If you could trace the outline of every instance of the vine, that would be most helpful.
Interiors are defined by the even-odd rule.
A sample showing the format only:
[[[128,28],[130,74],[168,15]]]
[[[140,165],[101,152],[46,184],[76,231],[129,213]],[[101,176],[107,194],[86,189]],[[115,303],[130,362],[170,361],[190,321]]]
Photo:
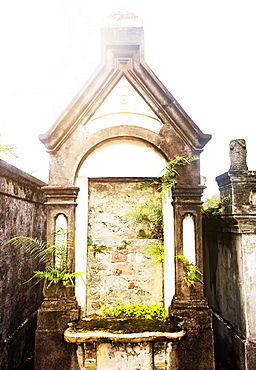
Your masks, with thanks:
[[[172,160],[168,162],[162,171],[163,173],[159,178],[150,183],[145,183],[142,188],[146,188],[153,185],[156,185],[158,193],[157,198],[163,199],[162,198],[163,194],[167,192],[169,193],[174,186],[178,183],[178,179],[179,173],[177,169],[177,167],[185,166],[199,159],[196,157],[187,157],[175,156]]]

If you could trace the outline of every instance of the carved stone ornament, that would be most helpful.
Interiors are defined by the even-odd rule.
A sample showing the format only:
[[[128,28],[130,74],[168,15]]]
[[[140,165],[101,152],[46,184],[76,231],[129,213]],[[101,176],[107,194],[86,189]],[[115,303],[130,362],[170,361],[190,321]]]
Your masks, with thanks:
[[[246,145],[246,141],[243,139],[236,139],[231,141],[229,146],[230,150],[229,152],[230,156],[230,171],[235,171],[248,170],[246,159],[247,157]]]

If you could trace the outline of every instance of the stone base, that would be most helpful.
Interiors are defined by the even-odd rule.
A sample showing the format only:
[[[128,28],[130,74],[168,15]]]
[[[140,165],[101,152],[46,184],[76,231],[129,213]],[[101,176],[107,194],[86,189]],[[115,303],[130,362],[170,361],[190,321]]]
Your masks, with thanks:
[[[104,330],[104,326],[95,330],[88,331],[88,325],[91,319],[92,328],[96,320],[87,318],[84,327],[81,321],[77,323],[70,323],[64,334],[64,338],[68,343],[77,345],[77,356],[79,365],[81,370],[133,370],[137,369],[146,370],[169,370],[173,369],[170,361],[170,353],[172,350],[172,345],[178,341],[182,341],[185,335],[185,331],[180,329],[180,324],[175,321],[175,325],[169,325],[169,328],[173,328],[173,332],[161,331],[160,325],[158,325],[159,331],[150,331],[149,326],[145,319],[144,326],[145,331],[127,333],[124,328],[123,333],[118,330],[115,332]],[[117,321],[125,327],[124,319],[108,319],[111,321]],[[139,320],[133,319],[135,322]]]
[[[187,334],[183,340],[179,342],[174,342],[172,345],[172,350],[170,353],[170,362],[172,365],[171,370],[186,370],[190,369],[203,370],[215,370],[214,359],[213,328],[212,327],[212,314],[205,300],[179,302],[178,300],[173,302],[171,310],[171,313],[184,319],[184,329]]]
[[[38,316],[35,349],[35,370],[51,370],[55,369],[68,370],[80,370],[77,360],[76,351],[76,347],[74,344],[70,344],[64,341],[63,334],[68,322],[78,319],[78,307],[75,300],[57,299],[55,300],[45,300],[38,312]]]
[[[152,347],[150,343],[145,342],[143,343],[130,343],[132,344],[124,343],[99,343],[97,347],[97,370],[116,370],[120,369],[124,370],[137,369],[142,369],[153,370],[153,362]]]
[[[141,369],[150,370],[169,370],[173,368],[169,362],[170,352],[172,349],[172,344],[167,342],[141,342],[137,343],[109,342],[89,342],[85,343],[77,343],[77,356],[80,370],[128,370]]]

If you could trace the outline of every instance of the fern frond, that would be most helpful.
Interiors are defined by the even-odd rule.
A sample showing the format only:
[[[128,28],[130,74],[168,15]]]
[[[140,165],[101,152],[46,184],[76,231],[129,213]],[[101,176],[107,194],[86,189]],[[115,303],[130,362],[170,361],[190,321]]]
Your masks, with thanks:
[[[57,231],[54,233],[55,245],[55,264],[61,269],[62,269],[66,268],[67,264],[67,258],[68,248],[72,248],[73,242],[72,240],[68,238],[68,234],[67,230],[61,227],[59,227]]]
[[[45,263],[48,259],[49,253],[52,253],[54,249],[54,246],[50,245],[48,245],[46,241],[43,241],[36,238],[27,237],[23,236],[19,236],[11,239],[7,241],[4,245],[11,244],[15,247],[18,247],[22,249],[27,253],[31,255],[35,258],[39,260],[39,262]]]

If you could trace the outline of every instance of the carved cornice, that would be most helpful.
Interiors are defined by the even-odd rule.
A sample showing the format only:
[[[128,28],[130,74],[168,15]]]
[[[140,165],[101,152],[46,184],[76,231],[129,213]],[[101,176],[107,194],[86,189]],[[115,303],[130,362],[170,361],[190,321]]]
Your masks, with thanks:
[[[42,188],[42,189],[45,195],[46,200],[45,204],[48,205],[60,205],[58,204],[67,205],[76,205],[76,201],[79,190],[79,187],[69,186],[71,187],[51,186],[46,186]]]
[[[236,215],[218,215],[206,217],[203,218],[204,227],[210,231],[214,231],[234,233],[243,234],[256,234],[256,215]]]
[[[200,204],[201,206],[202,202],[201,199],[203,191],[206,187],[202,185],[195,186],[185,185],[181,185],[183,186],[178,186],[174,188],[172,193],[173,195],[173,199],[175,204],[191,203],[196,204]]]

